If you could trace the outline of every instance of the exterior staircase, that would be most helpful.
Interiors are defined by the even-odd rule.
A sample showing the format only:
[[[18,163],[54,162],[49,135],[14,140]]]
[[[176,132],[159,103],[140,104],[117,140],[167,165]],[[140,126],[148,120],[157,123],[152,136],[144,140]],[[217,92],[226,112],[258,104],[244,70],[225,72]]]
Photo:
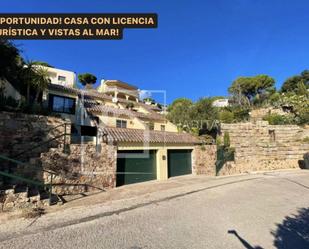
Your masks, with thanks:
[[[52,181],[46,185],[43,180],[43,174],[49,173],[51,180],[56,173],[43,169],[41,163],[41,153],[57,148],[63,149],[65,153],[70,142],[67,124],[65,122],[64,127],[64,132],[52,137],[48,137],[48,139],[43,138],[35,145],[30,148],[26,151],[20,152],[14,156],[9,157],[5,155],[0,155],[0,211],[10,211],[23,208],[42,208],[45,206],[52,205],[58,203],[62,203],[60,198],[52,192]],[[9,154],[14,155],[14,150]]]
[[[13,210],[27,208],[43,208],[50,205],[62,203],[58,196],[54,195],[49,196],[51,195],[44,190],[39,190],[38,188],[25,186],[26,185],[16,185],[8,187],[7,185],[5,189],[0,190],[0,212],[12,211]]]

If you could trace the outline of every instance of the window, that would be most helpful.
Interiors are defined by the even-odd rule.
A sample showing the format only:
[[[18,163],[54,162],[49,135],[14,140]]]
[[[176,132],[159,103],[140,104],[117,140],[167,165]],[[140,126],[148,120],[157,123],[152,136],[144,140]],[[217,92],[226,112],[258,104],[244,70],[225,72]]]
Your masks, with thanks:
[[[161,125],[161,131],[165,131],[165,125]]]
[[[125,120],[116,120],[116,127],[119,128],[127,128],[127,121]]]
[[[66,77],[64,76],[58,76],[58,81],[66,81]]]
[[[49,95],[49,105],[50,109],[54,112],[59,112],[64,113],[75,114],[75,99],[73,98],[66,97],[54,95]]]
[[[154,130],[154,123],[152,122],[148,122],[146,125],[146,127],[150,130]]]

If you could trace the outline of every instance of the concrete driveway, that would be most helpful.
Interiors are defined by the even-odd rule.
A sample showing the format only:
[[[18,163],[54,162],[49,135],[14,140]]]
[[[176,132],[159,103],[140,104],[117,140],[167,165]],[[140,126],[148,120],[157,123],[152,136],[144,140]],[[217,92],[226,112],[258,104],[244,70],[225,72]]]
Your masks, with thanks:
[[[126,198],[116,198],[99,204],[98,200],[90,205],[92,196],[81,200],[85,205],[77,205],[44,215],[38,219],[26,220],[19,219],[5,222],[0,225],[0,248],[126,248],[130,249],[149,248],[289,248],[297,249],[309,248],[309,171],[292,170],[294,171],[275,172],[229,177],[211,178],[194,176],[175,178],[163,183],[148,183],[129,186],[119,189],[124,193],[128,189],[131,194]]]

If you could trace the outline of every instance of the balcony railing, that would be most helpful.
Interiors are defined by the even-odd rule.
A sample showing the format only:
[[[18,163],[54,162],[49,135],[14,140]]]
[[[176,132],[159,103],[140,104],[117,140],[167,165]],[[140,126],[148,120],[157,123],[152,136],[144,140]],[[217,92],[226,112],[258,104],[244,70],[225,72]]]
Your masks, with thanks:
[[[124,94],[138,98],[139,94],[137,90],[129,90],[119,87],[114,86],[112,87],[107,87],[105,88],[105,92],[116,92]]]

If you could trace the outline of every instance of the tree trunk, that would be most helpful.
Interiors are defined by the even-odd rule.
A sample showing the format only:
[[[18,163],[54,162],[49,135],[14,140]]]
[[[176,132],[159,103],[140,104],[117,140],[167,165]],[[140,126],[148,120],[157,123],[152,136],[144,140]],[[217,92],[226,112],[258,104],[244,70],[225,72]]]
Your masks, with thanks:
[[[30,85],[27,85],[27,102],[29,105],[30,101]]]
[[[35,99],[35,103],[39,104],[38,103],[38,100],[40,92],[41,91],[37,91],[36,94]]]

